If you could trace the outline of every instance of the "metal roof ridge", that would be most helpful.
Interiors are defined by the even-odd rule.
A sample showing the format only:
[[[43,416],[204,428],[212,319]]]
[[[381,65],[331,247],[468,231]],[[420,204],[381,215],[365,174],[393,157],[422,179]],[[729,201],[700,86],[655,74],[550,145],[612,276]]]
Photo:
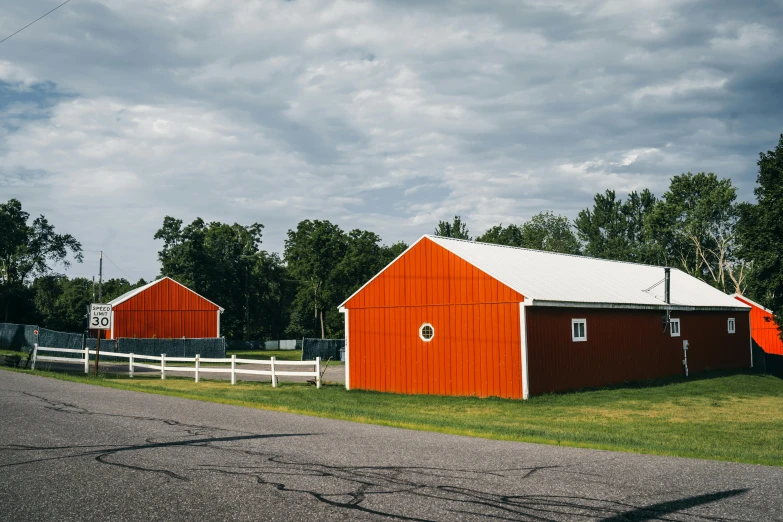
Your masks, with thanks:
[[[735,293],[730,296],[738,300],[742,301],[746,301],[752,305],[770,314],[774,314],[773,310],[768,309],[762,305],[750,299],[743,295],[739,294],[735,292]]]
[[[168,276],[163,276],[148,283],[140,287],[131,290],[106,303],[112,306],[112,308],[132,298],[155,285],[167,279],[182,287],[215,306],[223,313],[226,309],[208,299],[181,283]]]
[[[516,246],[507,245],[470,240],[449,237],[432,234],[426,234],[422,236],[431,239],[441,239],[451,241],[463,242],[472,244],[526,251],[581,259],[586,259],[633,265],[657,268],[666,268],[666,265],[656,265],[629,261],[617,260],[596,257],[579,254],[572,254],[548,251]],[[682,272],[678,267],[670,267],[669,268]]]

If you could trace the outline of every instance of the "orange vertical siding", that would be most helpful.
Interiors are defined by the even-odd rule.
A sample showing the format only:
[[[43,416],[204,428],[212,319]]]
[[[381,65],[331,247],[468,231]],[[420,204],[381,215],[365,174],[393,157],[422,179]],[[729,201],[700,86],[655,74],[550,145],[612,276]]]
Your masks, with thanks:
[[[781,341],[779,328],[772,314],[739,296],[735,296],[736,299],[752,307],[750,312],[751,330],[752,339],[763,349],[765,353],[776,355],[783,355],[783,341]]]
[[[455,255],[425,237],[369,283],[364,288],[345,303],[345,308],[408,307],[412,306],[473,304],[480,303],[507,302],[522,302],[524,297]]]
[[[204,338],[213,338],[218,336],[217,327],[219,308],[215,305],[187,288],[169,279],[164,280],[114,307],[114,338]]]
[[[511,398],[522,398],[520,315],[519,304],[524,297],[425,237],[345,304],[349,311],[349,365],[351,388],[414,394],[497,396]],[[423,323],[431,323],[436,334],[429,343],[420,339],[419,330]]]

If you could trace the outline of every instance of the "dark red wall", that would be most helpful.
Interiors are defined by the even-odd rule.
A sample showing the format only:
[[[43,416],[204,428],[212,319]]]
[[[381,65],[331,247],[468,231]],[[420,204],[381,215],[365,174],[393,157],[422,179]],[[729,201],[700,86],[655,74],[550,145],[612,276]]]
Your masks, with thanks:
[[[750,366],[750,332],[748,312],[672,312],[672,318],[681,318],[681,337],[673,337],[663,331],[663,312],[604,309],[579,309],[547,307],[527,307],[527,326],[529,385],[531,394],[537,394],[664,377],[682,374],[682,340],[689,340],[688,363],[690,374],[696,374],[707,369],[746,368]],[[587,318],[587,342],[575,342],[571,341],[571,319]],[[736,318],[736,333],[728,334],[727,321],[731,317]]]

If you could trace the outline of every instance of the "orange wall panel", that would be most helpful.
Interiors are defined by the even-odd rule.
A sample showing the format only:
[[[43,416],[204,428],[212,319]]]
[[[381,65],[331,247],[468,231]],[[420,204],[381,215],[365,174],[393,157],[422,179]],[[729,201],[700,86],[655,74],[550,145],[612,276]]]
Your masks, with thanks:
[[[772,314],[750,302],[735,295],[736,299],[752,307],[750,312],[751,330],[752,339],[763,349],[765,353],[777,355],[783,355],[783,341],[781,341],[779,328]]]
[[[349,368],[352,388],[414,394],[495,396],[522,398],[521,374],[520,304],[524,297],[425,237],[344,304],[349,311]],[[432,324],[436,334],[429,343],[420,339],[419,330],[423,322]]]
[[[347,309],[378,307],[386,307],[507,302],[522,302],[524,297],[425,237],[410,249],[345,303]]]
[[[352,388],[411,394],[468,395],[521,398],[521,344],[519,328],[519,303],[492,303],[485,304],[406,307],[360,308],[349,311],[349,332],[350,380]],[[436,334],[429,343],[419,338],[419,327],[426,322],[432,324]],[[465,317],[484,317],[482,322],[464,321]]]
[[[169,279],[165,279],[137,295],[114,307],[114,339],[124,337],[133,338],[213,338],[219,336],[217,327],[219,308],[189,289]]]

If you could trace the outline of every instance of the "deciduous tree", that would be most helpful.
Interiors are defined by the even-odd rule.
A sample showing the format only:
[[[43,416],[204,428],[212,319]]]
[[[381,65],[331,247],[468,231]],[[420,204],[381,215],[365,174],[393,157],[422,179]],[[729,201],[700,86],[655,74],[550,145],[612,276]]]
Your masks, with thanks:
[[[434,235],[452,238],[470,240],[471,238],[466,224],[462,221],[460,216],[455,215],[453,220],[451,223],[444,221],[440,221],[434,232]]]
[[[738,216],[736,201],[736,189],[729,178],[720,179],[713,173],[701,173],[693,174],[689,172],[672,178],[669,189],[646,220],[647,234],[655,240],[657,253],[665,259],[666,264],[678,267],[690,274],[703,280],[725,292],[743,292],[745,269],[743,261],[736,256],[736,238],[735,227]]]
[[[24,287],[35,278],[50,274],[53,270],[53,266],[59,263],[65,268],[70,266],[69,253],[78,263],[83,260],[81,244],[70,234],[58,234],[45,217],[41,215],[28,224],[29,214],[23,211],[21,203],[14,198],[0,205],[0,272],[0,297],[2,301],[4,321],[8,322],[11,305],[24,293]]]
[[[512,224],[505,227],[501,225],[495,226],[486,231],[483,235],[476,238],[477,241],[554,252],[570,254],[580,254],[580,244],[573,231],[572,225],[568,218],[547,211],[538,213],[528,221],[519,226]]]
[[[756,204],[746,203],[739,206],[740,219],[737,227],[740,245],[739,254],[751,264],[753,276],[749,282],[748,292],[753,299],[773,310],[777,324],[783,326],[783,133],[775,149],[761,154],[758,164],[757,186],[754,190]]]
[[[592,209],[583,209],[575,221],[578,237],[584,242],[584,254],[589,256],[616,260],[638,262],[650,262],[651,252],[644,229],[647,217],[656,206],[655,196],[646,189],[640,193],[632,192],[624,203],[613,190],[606,190],[604,194],[596,194]]]

